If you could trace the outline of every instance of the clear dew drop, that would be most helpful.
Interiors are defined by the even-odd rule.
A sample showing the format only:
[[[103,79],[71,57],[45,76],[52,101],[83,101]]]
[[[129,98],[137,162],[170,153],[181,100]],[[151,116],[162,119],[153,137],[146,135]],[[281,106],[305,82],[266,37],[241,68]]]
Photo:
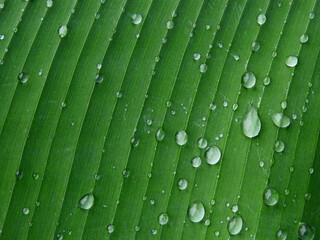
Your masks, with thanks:
[[[97,84],[101,83],[103,80],[104,79],[102,75],[98,74],[96,74],[95,80]]]
[[[142,21],[142,16],[139,14],[135,13],[131,16],[131,20],[133,24],[137,25],[141,23]]]
[[[200,149],[203,149],[207,147],[208,142],[206,138],[202,137],[198,139],[197,144]]]
[[[271,80],[271,78],[269,77],[265,77],[263,81],[264,86],[268,86],[270,84]]]
[[[30,211],[29,212],[29,208],[24,208],[23,207],[22,212],[24,215],[28,215]]]
[[[4,34],[0,34],[0,40],[3,40],[4,38]]]
[[[174,22],[172,20],[168,20],[170,21],[167,21],[166,26],[167,29],[169,30],[173,28],[174,26]]]
[[[259,25],[263,25],[266,21],[266,17],[265,14],[262,13],[258,15],[257,18],[257,22]]]
[[[314,12],[310,12],[309,15],[309,19],[311,20],[315,17],[315,13]]]
[[[67,25],[64,24],[62,25],[58,28],[58,33],[60,37],[60,38],[64,38],[67,34],[68,28],[67,30]]]
[[[300,43],[303,43],[301,44],[308,42],[309,38],[308,34],[305,33],[301,35],[299,39]]]
[[[17,179],[21,179],[23,176],[23,172],[19,170],[17,170],[15,174]]]
[[[46,5],[48,8],[52,7],[53,3],[53,1],[52,0],[48,0],[46,1]]]
[[[242,131],[245,136],[249,138],[257,137],[261,129],[261,123],[260,119],[258,115],[257,109],[253,106],[252,105],[248,112],[244,114],[242,122]]]
[[[197,157],[192,158],[191,163],[194,168],[198,168],[201,164],[201,159],[198,155]]]
[[[278,230],[276,234],[276,239],[279,240],[286,240],[287,238],[287,232],[280,230]]]
[[[232,211],[232,212],[236,213],[238,210],[238,205],[233,205],[231,209]]]
[[[254,41],[251,45],[251,49],[253,52],[257,52],[260,48],[260,43],[256,41]]]
[[[139,144],[139,139],[136,137],[132,137],[131,140],[131,146],[133,147],[137,147]]]
[[[93,206],[94,202],[94,198],[93,194],[89,193],[91,194],[87,194],[82,197],[79,202],[79,206],[81,209],[88,210]]]
[[[210,219],[206,219],[204,223],[204,224],[207,228],[211,223]]]
[[[109,234],[113,233],[115,229],[114,225],[113,224],[109,224],[107,227],[107,230]]]
[[[219,162],[219,161],[221,157],[221,153],[220,149],[216,146],[211,146],[213,147],[209,147],[205,152],[205,158],[208,164],[213,165],[214,165]]]
[[[285,64],[289,67],[295,67],[298,63],[298,58],[295,56],[288,56],[285,62]]]
[[[199,222],[204,218],[205,214],[205,209],[203,203],[199,201],[195,201],[191,204],[190,205],[188,211],[188,215],[190,220],[195,223]]]
[[[235,215],[230,221],[228,224],[228,231],[230,235],[237,235],[241,232],[243,224],[243,221],[240,215]]]
[[[188,183],[186,179],[182,178],[179,180],[178,179],[177,185],[179,189],[183,191],[184,190],[187,188]]]
[[[0,9],[3,9],[5,5],[4,6],[4,2],[3,2],[1,3],[0,4]],[[1,229],[0,232],[1,234]]]
[[[154,236],[155,235],[157,234],[157,230],[156,229],[152,229],[151,232]]]
[[[196,53],[193,54],[193,59],[196,61],[200,59],[201,55],[201,54],[196,52]]]
[[[186,144],[188,140],[188,136],[186,132],[184,130],[180,130],[176,133],[175,138],[175,140],[177,144],[181,146]]]
[[[161,213],[158,218],[159,224],[162,225],[166,225],[168,223],[169,219],[169,217],[167,213]]]
[[[287,105],[287,103],[284,99],[283,101],[281,101],[280,105],[283,110],[286,109]]]
[[[285,115],[282,113],[275,113],[273,114],[272,114],[271,118],[275,125],[281,128],[285,128],[289,126],[291,122],[290,118]]]
[[[206,72],[208,67],[206,67],[208,66],[204,63],[200,65],[199,69],[201,73],[205,73]]]
[[[212,103],[209,104],[209,109],[212,111],[216,109],[216,104]]]
[[[314,234],[314,229],[315,228],[311,227],[305,223],[300,223],[298,231],[298,238],[301,240],[313,240],[314,238],[315,232]]]
[[[22,72],[20,74],[19,72],[18,79],[20,83],[26,83],[28,80],[28,75]]]
[[[279,153],[283,151],[285,147],[285,145],[283,141],[278,140],[278,141],[275,142],[274,150],[277,152],[279,152]]]
[[[269,206],[273,206],[277,204],[279,199],[279,194],[275,189],[268,187],[264,190],[263,196],[263,200],[265,204]]]
[[[163,129],[161,128],[159,129],[158,129],[155,136],[157,141],[160,142],[164,139],[165,135],[165,133]]]
[[[251,72],[245,72],[242,77],[242,83],[243,87],[247,88],[251,88],[255,86],[256,82],[256,78],[255,75]]]

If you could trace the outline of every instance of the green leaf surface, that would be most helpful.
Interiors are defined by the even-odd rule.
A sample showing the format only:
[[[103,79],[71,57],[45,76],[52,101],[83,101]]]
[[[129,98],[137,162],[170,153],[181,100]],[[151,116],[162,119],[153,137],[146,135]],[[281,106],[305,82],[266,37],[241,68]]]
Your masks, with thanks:
[[[25,239],[108,239],[112,240],[169,239],[197,240],[216,239],[251,239],[268,240],[287,235],[287,239],[311,239],[320,237],[320,100],[320,41],[320,0],[196,0],[87,0],[52,0],[52,7],[48,1],[0,0],[0,211],[0,240]],[[288,116],[291,125],[278,126],[274,119],[275,114]],[[59,35],[59,28],[63,25],[67,26],[67,34],[62,39]],[[255,82],[243,83],[243,76],[247,71]],[[275,150],[276,141],[284,142],[284,151]],[[185,131],[187,135],[179,142],[176,137],[178,131]],[[288,64],[288,56],[298,57],[298,64]],[[271,205],[265,199],[275,197]],[[21,77],[28,79],[23,84]]]

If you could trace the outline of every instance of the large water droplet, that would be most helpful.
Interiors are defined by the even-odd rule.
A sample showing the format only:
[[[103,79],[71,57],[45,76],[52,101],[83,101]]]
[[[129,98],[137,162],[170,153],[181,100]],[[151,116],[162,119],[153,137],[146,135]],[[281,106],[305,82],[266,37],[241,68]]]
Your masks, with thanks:
[[[201,56],[199,52],[198,54],[197,52],[193,54],[193,58],[195,61],[199,60]]]
[[[295,67],[298,63],[298,58],[295,56],[291,56],[287,57],[287,58],[285,62],[288,67]]]
[[[248,112],[244,114],[242,122],[242,128],[243,134],[249,138],[251,138],[256,137],[259,133],[261,129],[261,123],[260,119],[258,115],[257,109],[253,106],[252,105]]]
[[[156,140],[160,142],[161,141],[164,139],[165,135],[165,133],[163,129],[161,128],[159,129],[158,129],[155,136],[156,136]]]
[[[94,202],[94,196],[90,193],[91,194],[87,194],[82,197],[79,202],[79,206],[81,209],[88,210],[93,206]]]
[[[298,238],[301,240],[313,240],[314,238],[314,228],[309,226],[305,223],[300,223],[298,231]]]
[[[58,35],[59,33],[60,38],[64,38],[67,34],[68,28],[67,30],[67,25],[63,24],[65,25],[61,25],[58,30]]]
[[[242,77],[242,83],[243,87],[247,88],[251,88],[255,86],[256,82],[256,78],[254,74],[251,72],[246,72]]]
[[[213,147],[209,147],[205,152],[205,158],[208,164],[213,165],[219,162],[219,161],[221,157],[221,153],[220,149],[216,146],[211,146]]]
[[[186,144],[188,140],[188,136],[186,132],[184,130],[180,130],[176,133],[175,137],[176,143],[181,146]]]
[[[236,235],[240,233],[242,229],[243,224],[243,220],[242,220],[241,216],[237,215],[235,215],[230,221],[228,224],[228,231],[230,235]]]
[[[195,223],[199,222],[204,218],[205,214],[205,209],[203,204],[199,201],[196,201],[189,205],[188,215],[191,221]]]
[[[139,14],[136,13],[132,15],[131,18],[132,23],[136,25],[140,24],[142,20],[142,16]]]
[[[266,21],[266,17],[265,14],[262,13],[258,15],[257,18],[257,22],[259,25],[263,25]]]
[[[48,0],[46,1],[46,5],[48,8],[52,7],[53,3],[53,1],[52,0]]]
[[[29,208],[23,208],[22,211],[24,215],[28,215],[29,213]]]
[[[287,238],[287,233],[281,230],[278,230],[276,234],[276,239],[279,240],[286,240]]]
[[[277,204],[279,199],[279,194],[275,189],[268,187],[267,187],[264,192],[263,195],[263,200],[265,204],[269,206],[273,206]]]
[[[278,152],[282,152],[284,150],[285,146],[284,142],[279,140],[277,141],[276,142],[274,148],[275,151]]]
[[[291,122],[290,118],[285,115],[282,113],[274,113],[273,115],[272,113],[272,117],[271,115],[272,120],[276,126],[283,128],[285,128],[289,126]]]
[[[208,143],[206,139],[202,137],[198,139],[197,143],[199,148],[202,149],[206,148]]]
[[[179,189],[181,190],[185,190],[186,189],[188,184],[186,179],[181,178],[177,183]]]
[[[161,225],[166,225],[168,223],[169,219],[169,217],[167,213],[161,213],[158,218],[160,226]]]

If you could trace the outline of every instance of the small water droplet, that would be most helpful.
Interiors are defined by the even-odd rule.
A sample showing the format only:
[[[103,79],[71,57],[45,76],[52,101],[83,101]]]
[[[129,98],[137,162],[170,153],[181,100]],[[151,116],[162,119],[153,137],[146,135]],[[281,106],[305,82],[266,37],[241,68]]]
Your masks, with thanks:
[[[257,52],[260,48],[260,43],[256,41],[254,41],[251,45],[251,49],[253,52]]]
[[[0,36],[0,40],[3,40],[4,38],[4,34],[1,34]]]
[[[235,102],[232,106],[233,111],[236,111],[238,108],[238,104],[236,103]]]
[[[253,106],[252,105],[248,112],[244,114],[242,122],[242,131],[245,136],[249,138],[257,137],[261,129],[261,123],[260,119],[258,115],[257,109]]]
[[[256,78],[254,74],[251,72],[246,72],[242,77],[242,83],[243,87],[247,88],[251,88],[255,86],[256,82]]]
[[[156,229],[152,229],[151,232],[154,236],[155,235],[157,234],[157,230]]]
[[[168,223],[169,219],[169,217],[167,213],[161,213],[158,218],[160,226],[161,225],[166,225]]]
[[[17,170],[15,174],[17,179],[21,179],[23,176],[23,172],[19,170]]]
[[[39,174],[37,173],[33,173],[32,178],[33,176],[33,179],[37,180],[39,178]]]
[[[98,74],[96,74],[95,80],[97,84],[101,83],[103,80],[104,79],[102,75]]]
[[[279,240],[286,240],[287,238],[287,233],[281,230],[278,230],[276,234],[276,239]]]
[[[230,235],[236,235],[240,233],[242,229],[243,223],[243,221],[240,215],[235,215],[228,224],[228,231]]]
[[[266,21],[266,17],[265,14],[262,13],[258,15],[257,18],[257,22],[259,25],[263,25]]]
[[[188,136],[186,132],[184,130],[180,130],[176,133],[175,138],[175,140],[177,144],[181,146],[186,144],[188,140]]]
[[[209,105],[209,109],[212,111],[216,109],[216,105],[214,103],[210,103]]]
[[[163,129],[161,128],[159,129],[158,129],[155,136],[156,136],[156,140],[159,142],[163,140],[165,136],[165,133]]]
[[[308,42],[309,38],[308,34],[305,33],[301,35],[299,39],[300,40],[300,44],[301,42],[302,44]]]
[[[310,167],[312,168],[309,168],[309,173],[310,175],[314,173],[314,168]]]
[[[263,196],[263,200],[265,204],[269,206],[273,206],[277,204],[279,199],[279,194],[275,189],[268,187],[264,190]]]
[[[107,230],[109,234],[113,233],[115,228],[113,224],[110,224],[107,226]]]
[[[266,87],[267,86],[269,85],[271,81],[270,77],[265,77],[263,81],[263,83]]]
[[[295,56],[288,56],[285,62],[288,67],[295,67],[298,63],[298,58]]]
[[[139,14],[135,13],[131,16],[131,20],[133,24],[137,25],[141,23],[142,21],[142,16]]]
[[[26,83],[28,80],[28,75],[22,72],[20,74],[19,72],[18,79],[20,83]]]
[[[201,164],[201,159],[198,155],[197,157],[192,158],[191,162],[193,167],[196,168],[198,168]]]
[[[285,115],[282,113],[273,113],[271,117],[273,122],[274,122],[275,125],[281,128],[285,128],[289,126],[291,122],[290,118]]]
[[[314,12],[310,12],[309,14],[309,18],[310,20],[314,18],[315,16]]]
[[[213,165],[214,165],[219,162],[219,161],[221,157],[221,153],[220,149],[216,146],[211,146],[213,147],[209,147],[205,152],[205,158],[208,164]]]
[[[140,228],[137,224],[134,228],[134,229],[137,233],[140,229]]]
[[[310,240],[314,239],[314,235],[315,235],[314,231],[314,227],[311,227],[305,223],[300,223],[299,225],[298,234],[298,238],[301,240]]]
[[[200,59],[201,55],[201,54],[196,52],[196,53],[193,54],[193,59],[196,61]]]
[[[186,189],[188,184],[186,179],[182,178],[177,182],[177,184],[179,189],[182,190],[182,191]]]
[[[28,215],[29,213],[29,208],[23,208],[22,211],[24,215]]]
[[[168,20],[170,21],[167,21],[166,26],[167,29],[169,30],[173,28],[174,26],[174,22],[172,20]]]
[[[195,223],[199,222],[204,218],[205,214],[205,209],[203,203],[199,201],[196,201],[189,205],[188,215],[191,221]]]
[[[93,206],[94,202],[94,198],[93,194],[90,193],[85,195],[80,199],[79,204],[79,206],[81,209],[88,210]]]
[[[284,142],[279,140],[277,141],[276,142],[274,148],[275,151],[278,152],[282,152],[284,150],[285,146]]]
[[[131,146],[133,147],[137,147],[139,144],[139,139],[136,137],[132,137],[131,140]]]
[[[232,209],[232,212],[236,213],[238,210],[238,205],[233,205],[231,209]]]
[[[284,99],[280,104],[280,105],[283,110],[286,109],[287,105],[287,103]]]
[[[199,148],[202,149],[206,148],[208,143],[208,141],[203,137],[202,137],[198,139],[197,143]]]
[[[199,68],[201,73],[205,73],[207,70],[207,66],[204,62],[203,64],[201,64]]]
[[[68,28],[67,30],[67,25],[64,24],[62,25],[58,28],[58,33],[60,37],[60,38],[64,38],[67,34]]]
[[[46,5],[48,8],[52,7],[53,3],[53,1],[52,0],[48,0],[46,1]]]

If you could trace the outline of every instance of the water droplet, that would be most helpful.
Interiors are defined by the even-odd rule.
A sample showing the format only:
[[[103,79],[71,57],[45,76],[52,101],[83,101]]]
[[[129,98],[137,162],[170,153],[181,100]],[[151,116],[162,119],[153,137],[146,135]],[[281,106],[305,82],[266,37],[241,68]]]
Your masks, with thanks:
[[[18,79],[20,83],[26,83],[28,79],[28,75],[22,72],[18,75]]]
[[[312,12],[310,13],[309,14],[309,18],[310,20],[314,18],[315,16],[316,15]]]
[[[284,99],[280,104],[280,105],[283,110],[286,109],[287,105],[287,103]]]
[[[209,109],[212,111],[216,109],[216,105],[214,103],[210,103],[209,105]]]
[[[205,152],[205,158],[208,164],[213,165],[214,165],[219,162],[219,161],[221,157],[221,153],[220,149],[216,146],[211,146],[213,147],[209,147]]]
[[[140,228],[137,224],[134,228],[134,229],[137,233],[140,229]]]
[[[94,202],[94,196],[90,193],[91,194],[87,194],[82,197],[79,202],[79,206],[81,209],[88,210],[93,206]]]
[[[4,7],[4,3],[2,3],[4,2],[0,3],[0,9],[3,9]],[[1,234],[1,230],[0,228],[0,232]]]
[[[263,200],[265,204],[269,206],[273,206],[277,204],[279,199],[279,194],[275,189],[268,187],[267,187],[264,192],[263,195]]]
[[[153,119],[148,119],[146,122],[147,125],[150,126],[151,126],[153,121],[151,120]]]
[[[291,56],[287,57],[287,58],[285,62],[288,67],[295,67],[298,63],[298,58],[295,56]]]
[[[154,236],[155,235],[157,234],[157,230],[156,229],[152,229],[151,232]]]
[[[140,24],[142,21],[142,16],[139,14],[136,13],[132,15],[131,18],[132,23],[136,25]]]
[[[287,189],[285,189],[284,192],[285,195],[289,195],[289,190]]]
[[[290,118],[285,115],[282,113],[274,113],[273,115],[272,113],[272,117],[271,115],[272,120],[276,126],[283,128],[285,128],[289,126],[291,122]]]
[[[285,146],[284,142],[279,140],[277,141],[276,142],[274,148],[275,151],[278,152],[282,152],[284,150]]]
[[[161,128],[159,129],[158,129],[155,136],[156,136],[156,140],[159,142],[163,140],[165,136],[165,133],[163,129]]]
[[[168,223],[169,219],[169,217],[167,213],[161,213],[158,218],[160,226],[161,225],[166,225]]]
[[[196,168],[198,168],[201,164],[201,159],[198,155],[197,157],[192,158],[191,162],[193,167]]]
[[[199,222],[204,218],[205,214],[205,209],[203,204],[199,201],[196,201],[189,205],[188,215],[191,221],[195,223]]]
[[[309,173],[310,175],[314,173],[314,168],[310,167],[312,168],[309,168]]]
[[[24,215],[28,215],[29,213],[29,208],[23,208],[22,211]]]
[[[196,61],[200,59],[201,55],[201,54],[196,52],[196,53],[193,54],[193,59]]]
[[[130,171],[126,169],[125,168],[122,172],[122,174],[124,178],[128,178],[130,175]]]
[[[259,14],[257,17],[257,22],[259,25],[263,25],[266,21],[266,17],[265,14]]]
[[[139,139],[136,137],[132,137],[131,142],[131,146],[133,147],[137,147],[139,144]]]
[[[300,44],[301,42],[302,44],[308,42],[309,38],[308,34],[302,34],[299,39],[300,40]]]
[[[107,226],[107,230],[109,234],[113,233],[115,228],[114,229],[114,225],[110,224]]]
[[[247,88],[251,88],[254,87],[255,83],[256,83],[256,79],[255,75],[251,72],[245,72],[242,77],[242,83],[243,87]]]
[[[236,111],[238,108],[238,104],[236,103],[235,102],[232,106],[233,111]]]
[[[238,210],[238,205],[233,205],[231,209],[232,209],[232,212],[236,213]]]
[[[228,102],[227,101],[223,101],[223,105],[222,103],[223,107],[227,107],[228,106]]]
[[[177,183],[179,189],[181,190],[185,190],[186,189],[188,184],[186,179],[181,178]]]
[[[169,30],[173,28],[174,26],[174,22],[172,20],[168,20],[170,21],[167,21],[166,26],[167,29]]]
[[[240,58],[238,55],[233,55],[234,60],[238,61]]]
[[[254,41],[251,45],[251,49],[253,52],[257,52],[260,48],[260,43],[256,41]]]
[[[15,174],[17,179],[21,179],[23,176],[23,172],[19,170],[17,170]]]
[[[201,73],[205,73],[207,70],[207,66],[204,62],[203,64],[201,64],[199,68]]]
[[[279,240],[286,240],[287,238],[287,233],[281,230],[278,230],[276,234],[276,239]]]
[[[198,139],[197,143],[199,148],[202,149],[206,148],[208,143],[208,141],[203,137],[202,137]]]
[[[39,174],[37,173],[33,173],[32,177],[36,180],[39,178]]]
[[[253,106],[251,106],[250,110],[246,113],[244,114],[242,122],[242,130],[243,134],[249,138],[257,137],[261,129],[261,123],[260,119],[258,115],[257,109]]]
[[[298,231],[298,238],[301,240],[313,240],[314,238],[314,227],[311,227],[309,226],[305,223],[300,223]]]
[[[242,220],[241,216],[237,215],[235,215],[228,224],[228,231],[230,235],[236,235],[240,233],[242,229],[243,224],[243,220]]]
[[[53,1],[52,0],[48,0],[46,1],[46,5],[48,8],[52,7],[53,3]]]
[[[264,77],[263,83],[266,87],[267,86],[269,85],[271,81],[270,77],[266,77],[265,79]]]
[[[1,34],[0,36],[0,40],[3,40],[4,38],[4,34]]]
[[[64,38],[67,34],[68,28],[67,30],[67,25],[63,24],[65,25],[61,25],[58,30],[58,35],[59,33],[60,38]]]
[[[306,200],[310,200],[311,198],[311,194],[309,193],[305,193],[304,197]]]
[[[177,144],[181,146],[186,144],[188,140],[188,136],[186,132],[184,130],[180,130],[176,133],[175,138],[175,140]]]
[[[102,75],[98,74],[96,74],[95,80],[97,84],[101,83],[103,80],[104,79]]]

